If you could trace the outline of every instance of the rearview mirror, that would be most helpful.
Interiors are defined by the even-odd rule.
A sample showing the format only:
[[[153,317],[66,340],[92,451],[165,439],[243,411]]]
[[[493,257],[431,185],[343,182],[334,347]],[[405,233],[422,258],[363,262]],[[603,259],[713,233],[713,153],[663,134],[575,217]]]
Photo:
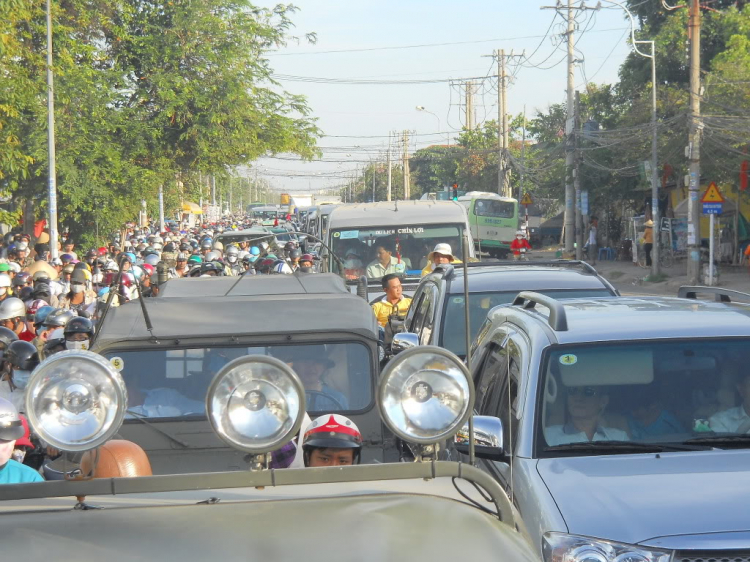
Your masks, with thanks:
[[[499,418],[491,416],[473,416],[473,426],[475,453],[475,457],[496,461],[507,462],[508,458],[504,450],[503,435],[503,426],[502,422]],[[468,422],[456,435],[454,439],[454,445],[457,451],[465,455],[469,455],[469,427]]]
[[[408,332],[402,332],[394,335],[391,344],[391,351],[394,356],[400,352],[419,346],[419,336],[416,334]]]

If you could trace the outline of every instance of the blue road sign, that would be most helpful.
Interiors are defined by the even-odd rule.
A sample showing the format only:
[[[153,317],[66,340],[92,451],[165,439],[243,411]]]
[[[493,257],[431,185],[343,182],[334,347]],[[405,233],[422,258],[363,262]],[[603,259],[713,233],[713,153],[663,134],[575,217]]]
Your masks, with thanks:
[[[723,203],[702,203],[702,213],[708,215],[713,214],[718,215],[722,213]]]

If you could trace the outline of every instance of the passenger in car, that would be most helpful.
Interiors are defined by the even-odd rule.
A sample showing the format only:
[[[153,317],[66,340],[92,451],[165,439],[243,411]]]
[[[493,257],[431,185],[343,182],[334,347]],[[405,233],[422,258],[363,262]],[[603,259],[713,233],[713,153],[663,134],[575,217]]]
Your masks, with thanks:
[[[740,405],[723,411],[714,415],[709,418],[709,426],[714,432],[721,433],[737,433],[744,434],[750,431],[750,396],[750,370],[746,370],[740,374],[736,387],[742,401]]]
[[[545,429],[545,438],[549,446],[590,441],[628,441],[629,437],[625,431],[602,425],[602,416],[609,402],[609,396],[604,387],[598,386],[567,387],[566,404],[567,408],[565,425],[553,425]]]
[[[335,362],[328,357],[321,346],[308,346],[303,349],[295,350],[295,356],[288,358],[287,362],[297,374],[304,385],[308,402],[307,409],[312,411],[348,410],[348,400],[342,393],[329,386],[325,381],[326,372],[335,366]]]
[[[638,440],[667,435],[682,434],[686,431],[683,425],[678,421],[676,417],[664,408],[657,388],[653,385],[637,385],[634,392],[631,410],[626,416],[629,431],[632,438]]]

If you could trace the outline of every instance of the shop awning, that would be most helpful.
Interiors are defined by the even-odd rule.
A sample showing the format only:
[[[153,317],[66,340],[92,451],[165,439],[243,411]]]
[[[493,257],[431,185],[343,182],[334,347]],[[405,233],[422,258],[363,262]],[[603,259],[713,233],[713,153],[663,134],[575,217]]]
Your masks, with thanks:
[[[198,205],[194,203],[190,202],[183,202],[182,207],[182,211],[186,213],[196,214],[198,215],[203,214],[202,208]]]

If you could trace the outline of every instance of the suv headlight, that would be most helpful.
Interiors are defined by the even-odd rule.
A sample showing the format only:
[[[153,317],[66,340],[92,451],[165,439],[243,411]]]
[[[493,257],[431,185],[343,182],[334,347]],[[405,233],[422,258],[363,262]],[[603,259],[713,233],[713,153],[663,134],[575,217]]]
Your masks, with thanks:
[[[646,549],[637,546],[587,537],[554,532],[549,532],[544,534],[543,543],[544,562],[670,562],[671,552],[662,550]]]

